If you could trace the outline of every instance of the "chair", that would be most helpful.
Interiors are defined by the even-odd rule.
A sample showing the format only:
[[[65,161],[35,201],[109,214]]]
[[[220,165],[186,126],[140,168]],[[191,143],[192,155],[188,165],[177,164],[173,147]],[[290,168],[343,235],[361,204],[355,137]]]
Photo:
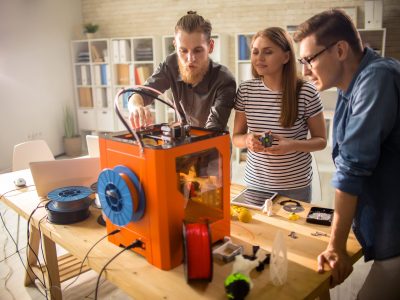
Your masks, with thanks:
[[[18,144],[14,146],[13,155],[12,170],[16,171],[29,168],[29,163],[32,162],[37,161],[54,160],[55,158],[47,144],[45,140],[33,140]]]
[[[29,163],[32,162],[39,161],[54,160],[55,158],[45,140],[32,140],[15,145],[13,151],[13,155],[12,170],[16,171],[29,168]],[[17,223],[17,227],[16,246],[18,251],[19,236],[20,226],[20,216],[18,215]]]
[[[88,152],[88,155],[91,157],[100,157],[99,148],[99,137],[95,135],[86,135],[86,140]]]

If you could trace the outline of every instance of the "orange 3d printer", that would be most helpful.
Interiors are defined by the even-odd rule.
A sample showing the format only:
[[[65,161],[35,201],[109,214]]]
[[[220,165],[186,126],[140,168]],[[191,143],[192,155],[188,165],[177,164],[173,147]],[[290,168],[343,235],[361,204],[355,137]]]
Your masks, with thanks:
[[[100,137],[100,156],[102,172],[98,180],[98,192],[105,218],[108,233],[119,228],[120,232],[108,238],[115,245],[127,246],[137,239],[143,242],[143,247],[132,249],[146,258],[148,262],[161,269],[168,270],[181,264],[183,260],[183,224],[202,223],[208,224],[213,242],[230,235],[230,138],[228,132],[218,131],[191,127],[182,123],[154,125],[144,130],[120,134],[107,134]],[[131,89],[121,91],[117,96],[124,92],[137,90]]]

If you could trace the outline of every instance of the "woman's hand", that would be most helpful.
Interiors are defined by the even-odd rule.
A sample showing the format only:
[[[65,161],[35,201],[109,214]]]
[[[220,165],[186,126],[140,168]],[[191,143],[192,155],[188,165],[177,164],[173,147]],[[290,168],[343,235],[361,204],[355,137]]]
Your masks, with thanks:
[[[264,148],[264,152],[268,153],[269,154],[273,154],[280,155],[295,151],[294,146],[294,141],[290,139],[284,138],[283,136],[276,134],[272,134],[273,138],[273,145],[270,147]]]
[[[257,135],[253,133],[249,133],[246,135],[246,139],[245,141],[247,149],[248,149],[254,152],[264,152],[264,148],[258,138],[258,135]]]

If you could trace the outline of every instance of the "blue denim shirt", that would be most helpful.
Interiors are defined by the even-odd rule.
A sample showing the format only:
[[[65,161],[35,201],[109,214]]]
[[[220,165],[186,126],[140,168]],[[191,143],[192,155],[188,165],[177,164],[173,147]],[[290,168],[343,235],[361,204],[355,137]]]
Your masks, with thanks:
[[[339,90],[339,94],[334,119],[333,143],[334,147],[332,155],[337,169],[332,181],[333,187],[350,194],[359,196],[356,213],[353,223],[353,229],[356,236],[362,246],[366,261],[373,259],[381,260],[400,255],[400,99],[400,63],[393,59],[381,58],[372,50],[366,47],[360,66],[346,92]]]

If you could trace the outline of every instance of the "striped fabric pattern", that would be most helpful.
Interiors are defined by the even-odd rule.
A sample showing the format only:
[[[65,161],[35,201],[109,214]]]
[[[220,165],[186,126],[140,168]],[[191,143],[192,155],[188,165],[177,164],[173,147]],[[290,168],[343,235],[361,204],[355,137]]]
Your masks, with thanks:
[[[235,110],[239,112],[245,112],[249,131],[258,134],[271,130],[273,134],[278,134],[290,139],[306,140],[308,132],[307,119],[319,113],[323,110],[320,97],[313,84],[306,82],[302,86],[299,97],[298,110],[298,117],[294,125],[290,128],[285,128],[281,127],[279,121],[282,92],[273,91],[266,87],[261,79],[251,79],[240,84],[235,101]],[[309,153],[299,152],[293,152],[282,155],[274,155],[263,153],[248,151],[245,173],[245,179],[246,183],[254,187],[270,190],[287,190],[305,187],[311,184],[312,177],[311,156]]]

